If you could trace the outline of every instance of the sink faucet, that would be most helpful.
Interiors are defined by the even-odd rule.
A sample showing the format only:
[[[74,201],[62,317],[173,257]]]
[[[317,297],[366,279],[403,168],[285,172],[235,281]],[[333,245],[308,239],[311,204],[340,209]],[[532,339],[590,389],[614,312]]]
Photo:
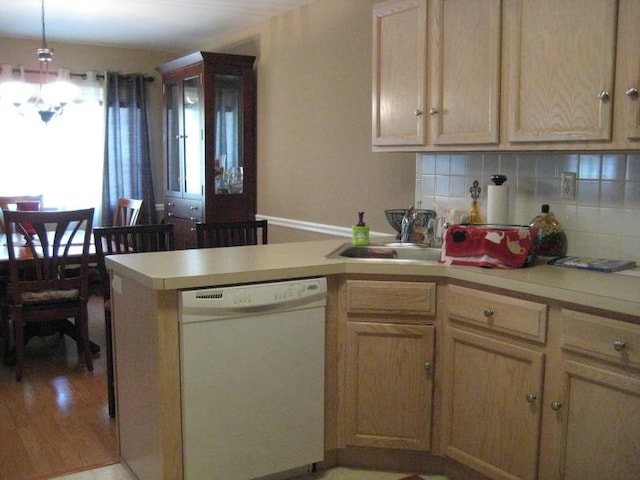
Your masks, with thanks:
[[[401,224],[401,232],[400,239],[401,243],[408,243],[410,240],[411,234],[413,230],[413,225],[416,218],[416,212],[413,205],[408,209],[407,209],[403,217]]]

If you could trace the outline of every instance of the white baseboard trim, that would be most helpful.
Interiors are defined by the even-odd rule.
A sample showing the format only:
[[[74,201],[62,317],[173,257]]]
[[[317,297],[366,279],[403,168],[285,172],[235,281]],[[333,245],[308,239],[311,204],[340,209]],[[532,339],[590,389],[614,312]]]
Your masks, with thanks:
[[[352,234],[352,230],[351,227],[343,227],[337,226],[303,221],[265,215],[257,214],[255,219],[265,219],[272,225],[288,228],[325,234],[340,237],[346,237],[351,238]],[[370,237],[387,237],[392,235],[388,233],[370,231]]]

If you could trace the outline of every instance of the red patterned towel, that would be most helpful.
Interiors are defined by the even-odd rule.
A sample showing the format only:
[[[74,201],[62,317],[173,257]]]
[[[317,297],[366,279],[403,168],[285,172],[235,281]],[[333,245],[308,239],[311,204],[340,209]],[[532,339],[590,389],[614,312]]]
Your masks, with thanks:
[[[450,225],[445,233],[440,262],[446,264],[470,265],[503,268],[518,268],[523,266],[526,260],[534,238],[537,232],[536,228],[521,228],[517,227],[505,228],[486,227],[466,225]]]

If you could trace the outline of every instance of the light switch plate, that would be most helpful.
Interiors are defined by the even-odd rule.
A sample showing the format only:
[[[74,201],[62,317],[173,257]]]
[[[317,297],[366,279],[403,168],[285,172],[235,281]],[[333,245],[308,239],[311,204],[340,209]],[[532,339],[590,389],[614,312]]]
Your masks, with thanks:
[[[576,193],[576,172],[562,172],[561,176],[560,193],[560,198],[565,199],[575,199]]]

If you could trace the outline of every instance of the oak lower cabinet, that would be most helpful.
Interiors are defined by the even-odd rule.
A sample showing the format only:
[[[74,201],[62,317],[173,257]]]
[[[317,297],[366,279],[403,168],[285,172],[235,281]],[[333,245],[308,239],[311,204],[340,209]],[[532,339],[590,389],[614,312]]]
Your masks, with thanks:
[[[444,392],[442,429],[445,454],[491,478],[533,480],[537,479],[541,428],[540,423],[541,415],[545,359],[543,348],[546,330],[547,305],[452,285],[447,287],[447,319],[445,353],[446,364],[443,373]]]
[[[559,456],[557,466],[559,473],[555,478],[566,480],[614,479],[619,480],[637,479],[640,473],[640,325],[629,324],[610,318],[563,309],[562,314],[563,327],[560,346],[562,351],[559,370],[561,377],[559,392],[546,399],[546,405],[551,409],[556,431],[560,433]]]
[[[345,307],[341,321],[346,337],[343,368],[344,376],[343,407],[344,445],[424,451],[431,449],[432,398],[434,376],[435,304],[436,284],[427,282],[375,281],[371,280],[347,280],[340,289]]]

